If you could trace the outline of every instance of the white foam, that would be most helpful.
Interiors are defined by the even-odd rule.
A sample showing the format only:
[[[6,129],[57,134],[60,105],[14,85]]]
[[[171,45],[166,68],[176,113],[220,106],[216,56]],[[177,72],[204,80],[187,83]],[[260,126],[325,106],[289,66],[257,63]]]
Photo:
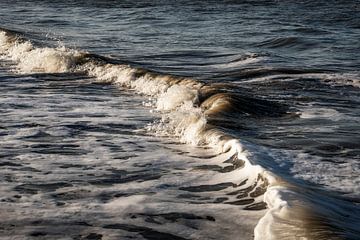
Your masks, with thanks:
[[[345,116],[336,110],[334,109],[326,108],[322,108],[310,107],[312,108],[304,109],[301,113],[300,117],[306,119],[317,118],[328,119],[334,121],[338,121],[344,118]]]
[[[134,195],[127,197],[123,197],[119,199],[116,199],[105,204],[104,208],[107,210],[114,211],[118,212],[123,214],[129,212],[141,212],[143,204],[147,197],[148,196],[142,195]]]
[[[197,91],[185,86],[174,85],[169,88],[168,88],[166,92],[160,95],[157,101],[157,110],[172,110],[181,105],[186,104],[186,102],[190,103],[190,105],[194,105],[192,104],[197,101],[198,95]]]
[[[346,85],[355,87],[359,88],[360,86],[360,77],[359,73],[345,73],[341,74],[320,74],[314,75],[319,77],[322,81],[331,85],[338,86]]]
[[[291,213],[291,208],[288,202],[293,192],[289,191],[286,187],[274,186],[268,188],[264,196],[264,200],[267,204],[269,209],[263,218],[261,218],[254,230],[255,232],[255,240],[261,240],[266,239],[270,240],[275,239],[279,239],[279,235],[278,231],[281,231],[284,238],[280,239],[293,239],[292,237],[296,230],[300,229],[295,229],[296,225],[294,226],[289,224]],[[288,197],[285,201],[284,195]],[[296,221],[297,218],[292,218]],[[305,237],[301,239],[306,239]],[[282,220],[286,219],[286,221]]]
[[[9,59],[17,63],[17,68],[19,72],[24,73],[42,72],[49,73],[58,73],[67,72],[71,70],[75,64],[77,58],[81,55],[78,51],[65,48],[66,47],[54,48],[35,48],[30,41],[19,41],[15,40],[14,42],[2,32],[0,36],[0,53],[5,56]]]
[[[4,54],[11,45],[9,42],[10,41],[8,37],[7,37],[5,32],[1,31],[0,32],[0,54]]]
[[[158,81],[151,76],[146,74],[138,78],[135,77],[136,70],[126,65],[116,65],[108,64],[99,66],[93,63],[89,63],[82,67],[82,70],[86,70],[90,76],[96,77],[98,81],[112,83],[124,87],[130,88],[135,90],[139,93],[146,94],[146,95],[155,96],[161,93],[164,93],[169,86],[169,85],[161,81]]]
[[[291,171],[295,178],[299,178],[308,181],[324,186],[332,190],[341,191],[352,193],[359,194],[360,190],[360,178],[359,174],[360,168],[355,159],[342,162],[339,156],[339,163],[328,162],[324,161],[319,157],[314,156],[306,153],[301,152],[297,152],[292,154],[292,158],[293,164]]]
[[[43,48],[41,49],[36,49],[29,52],[23,56],[18,60],[19,62],[18,66],[22,72],[29,73],[34,72],[57,73],[68,72],[74,65],[76,61],[76,57],[80,55],[78,52],[64,48],[59,48],[55,49],[49,48]]]

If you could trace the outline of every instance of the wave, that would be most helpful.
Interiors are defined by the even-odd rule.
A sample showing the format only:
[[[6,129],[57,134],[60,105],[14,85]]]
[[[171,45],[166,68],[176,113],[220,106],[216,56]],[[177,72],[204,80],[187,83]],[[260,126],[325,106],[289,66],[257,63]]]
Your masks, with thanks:
[[[283,68],[243,68],[245,69],[238,70],[238,69],[230,71],[215,76],[215,80],[217,78],[233,78],[237,80],[241,79],[248,80],[246,79],[251,79],[263,77],[277,75],[285,75],[314,74],[329,73],[328,69],[327,71],[319,69],[305,69]]]
[[[235,74],[231,73],[222,75],[215,78],[223,78],[227,75],[231,77],[235,76],[238,78],[234,81],[241,79],[241,83],[268,83],[280,80],[289,82],[290,81],[295,81],[300,78],[306,80],[315,80],[319,81],[324,84],[331,86],[347,86],[356,88],[360,88],[360,77],[358,72],[350,73],[333,73],[330,71],[323,71],[319,69],[314,69],[309,71],[305,70],[298,70],[292,69],[289,71],[282,69],[276,69],[252,69],[247,73],[248,70],[245,70],[244,73]]]
[[[94,54],[63,47],[55,48],[34,46],[30,41],[23,38],[18,32],[2,29],[0,33],[0,53],[3,59],[10,60],[16,63],[16,70],[20,73],[64,73],[68,72],[83,73],[95,78],[97,82],[108,83],[134,90],[138,93],[148,96],[152,99],[148,104],[161,113],[162,117],[161,122],[148,125],[148,130],[156,134],[176,135],[182,142],[199,145],[205,144],[217,150],[220,154],[210,159],[208,167],[222,174],[215,181],[219,181],[223,184],[211,185],[221,189],[238,188],[235,192],[229,193],[237,196],[237,200],[227,203],[239,205],[245,205],[244,210],[255,210],[267,208],[266,214],[262,217],[254,230],[255,239],[357,239],[360,233],[356,224],[360,222],[359,207],[350,205],[347,201],[314,188],[306,187],[292,179],[270,170],[266,166],[262,166],[262,156],[256,154],[256,147],[247,142],[236,138],[230,133],[239,126],[238,119],[243,118],[275,118],[289,115],[289,109],[285,105],[252,96],[240,88],[230,84],[210,84],[186,77],[163,74],[130,65],[123,62]],[[203,191],[203,189],[184,187],[188,191]],[[224,182],[237,182],[228,186]]]
[[[285,47],[290,48],[294,47],[305,48],[315,45],[315,43],[306,42],[304,39],[297,37],[278,37],[276,38],[272,38],[256,44],[257,47],[279,48],[281,48]]]

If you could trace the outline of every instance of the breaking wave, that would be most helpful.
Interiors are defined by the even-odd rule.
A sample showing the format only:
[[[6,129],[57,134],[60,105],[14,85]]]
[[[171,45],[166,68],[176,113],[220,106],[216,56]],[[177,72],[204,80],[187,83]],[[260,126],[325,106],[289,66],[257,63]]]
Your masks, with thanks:
[[[240,189],[229,194],[237,195],[237,200],[232,204],[245,205],[244,210],[257,210],[267,208],[266,214],[261,218],[254,230],[255,239],[356,239],[359,234],[358,226],[346,223],[359,222],[359,214],[353,214],[360,211],[357,206],[349,207],[349,203],[344,199],[330,195],[317,189],[306,188],[294,180],[284,177],[279,173],[269,170],[262,162],[261,155],[256,155],[256,146],[235,137],[232,132],[240,127],[238,121],[242,118],[274,118],[291,115],[287,106],[274,102],[252,96],[242,89],[231,84],[217,83],[209,84],[190,78],[163,74],[119,63],[101,56],[63,47],[56,48],[38,47],[15,32],[3,29],[0,33],[0,53],[2,58],[16,63],[16,70],[20,73],[50,73],[81,72],[95,78],[97,82],[108,83],[134,90],[138,93],[151,97],[149,105],[161,113],[162,121],[148,125],[148,130],[155,134],[176,135],[182,142],[197,145],[207,145],[217,150],[219,155],[209,159],[208,167],[220,173],[218,181],[222,181],[222,185],[217,185],[223,189],[227,188],[226,182],[235,182]],[[269,71],[264,71],[260,73],[239,73],[249,75],[266,75]],[[277,41],[271,44],[281,45],[288,44],[288,40],[284,41]]]

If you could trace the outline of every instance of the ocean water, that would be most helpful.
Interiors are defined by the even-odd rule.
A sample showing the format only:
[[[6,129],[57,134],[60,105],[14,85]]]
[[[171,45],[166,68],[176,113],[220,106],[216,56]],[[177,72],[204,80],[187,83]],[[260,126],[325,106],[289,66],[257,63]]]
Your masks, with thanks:
[[[310,239],[360,239],[360,57],[360,1],[354,1],[144,1],[20,1],[0,0],[0,239]]]

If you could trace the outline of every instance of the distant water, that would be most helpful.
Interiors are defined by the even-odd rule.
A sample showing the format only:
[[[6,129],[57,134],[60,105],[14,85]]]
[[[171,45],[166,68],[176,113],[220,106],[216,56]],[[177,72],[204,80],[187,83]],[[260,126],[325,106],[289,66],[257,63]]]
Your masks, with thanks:
[[[360,239],[360,57],[360,3],[356,1],[197,1],[65,1],[58,3],[51,1],[18,1],[2,0],[0,8],[0,239],[296,239]]]

